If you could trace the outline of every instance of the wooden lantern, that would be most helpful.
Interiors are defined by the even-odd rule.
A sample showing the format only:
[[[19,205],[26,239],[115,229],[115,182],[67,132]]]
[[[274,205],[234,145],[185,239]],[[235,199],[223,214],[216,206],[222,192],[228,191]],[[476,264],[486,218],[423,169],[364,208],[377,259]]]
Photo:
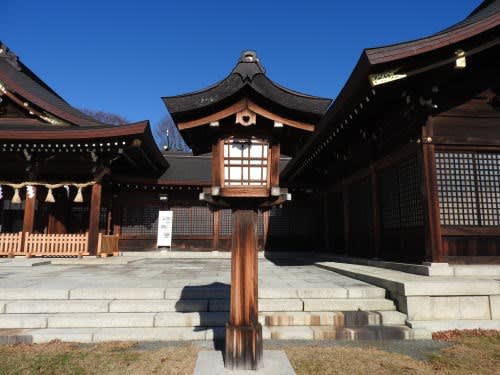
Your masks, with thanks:
[[[239,62],[228,77],[214,86],[189,94],[164,98],[165,103],[182,135],[195,154],[212,152],[212,186],[204,190],[200,197],[214,207],[230,207],[232,212],[231,304],[229,321],[226,326],[225,368],[254,370],[262,366],[262,328],[258,321],[258,270],[257,247],[257,215],[259,209],[268,208],[289,199],[288,191],[279,187],[279,173],[280,151],[284,149],[290,153],[297,149],[304,137],[314,130],[314,125],[324,113],[332,100],[309,96],[285,89],[267,78],[254,51],[243,52]]]

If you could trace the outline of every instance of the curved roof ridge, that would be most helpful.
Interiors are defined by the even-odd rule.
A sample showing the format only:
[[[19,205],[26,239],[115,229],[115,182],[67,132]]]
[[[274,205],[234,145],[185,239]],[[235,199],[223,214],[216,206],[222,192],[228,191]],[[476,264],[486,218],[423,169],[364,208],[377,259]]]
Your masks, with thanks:
[[[478,33],[497,27],[500,23],[500,0],[495,0],[480,9],[476,8],[476,13],[470,13],[474,18],[468,17],[452,26],[433,34],[417,39],[375,47],[363,49],[371,64],[376,64],[390,61],[421,53],[455,43],[468,38]],[[405,48],[405,52],[403,55],[394,53],[392,54],[388,52]],[[480,13],[481,11],[481,17],[474,17]],[[438,41],[446,41],[442,43],[438,43]]]
[[[269,77],[265,76],[274,86],[283,91],[288,93],[306,98],[323,100],[327,100],[331,101],[334,99],[330,98],[327,98],[314,95],[307,94],[299,91],[293,90],[282,85],[273,80],[272,81]]]
[[[333,99],[310,95],[287,88],[275,82],[268,77],[255,51],[243,51],[236,65],[225,78],[210,86],[193,92],[162,98],[169,111],[175,120],[177,115],[181,117],[194,117],[196,111],[210,110],[210,107],[232,99],[244,90],[250,90],[290,111],[317,116],[323,115]]]

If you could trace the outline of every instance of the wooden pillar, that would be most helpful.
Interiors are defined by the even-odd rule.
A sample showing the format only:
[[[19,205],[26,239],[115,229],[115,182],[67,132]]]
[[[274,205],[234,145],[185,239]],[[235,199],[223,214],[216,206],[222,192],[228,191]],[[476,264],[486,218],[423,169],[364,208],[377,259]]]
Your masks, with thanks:
[[[349,246],[350,238],[350,234],[349,211],[349,199],[348,186],[346,182],[342,182],[343,205],[344,227],[344,255],[348,255],[350,251]]]
[[[279,171],[280,155],[280,144],[272,144],[271,147],[270,163],[269,171]],[[271,187],[275,187],[279,186],[279,173],[270,173],[270,185]]]
[[[214,249],[218,249],[219,247],[220,224],[220,220],[221,212],[219,209],[215,209],[212,211],[213,215],[213,227],[212,248]]]
[[[22,232],[23,232],[22,238],[21,249],[24,250],[25,234],[28,233],[32,233],[34,228],[34,223],[36,204],[36,198],[37,188],[33,186],[34,193],[32,197],[26,195],[24,212],[23,221],[23,228]]]
[[[118,194],[113,196],[112,201],[112,234],[114,235],[118,234],[119,236],[121,233],[122,209],[122,202],[121,195]]]
[[[380,222],[381,218],[380,211],[380,205],[379,192],[377,171],[373,165],[371,165],[370,168],[371,193],[372,235],[372,257],[376,258],[380,258],[381,240],[381,227]]]
[[[97,253],[98,240],[99,230],[99,221],[101,201],[102,187],[101,183],[98,182],[92,185],[91,199],[89,213],[89,255],[96,255]]]
[[[262,327],[258,320],[258,269],[257,246],[257,210],[249,209],[232,209],[232,248],[231,281],[230,319],[226,326],[225,368],[237,370],[255,370],[262,367],[263,348],[262,343]]]
[[[262,212],[263,218],[263,250],[266,250],[267,248],[267,244],[269,233],[270,212],[270,209],[267,209]]]
[[[427,261],[434,262],[441,262],[446,261],[447,254],[443,254],[442,249],[442,244],[439,201],[437,185],[437,180],[435,158],[435,145],[432,144],[432,139],[430,135],[430,131],[426,125],[422,131],[422,153],[423,183],[424,187],[423,192],[424,214],[425,236],[426,257]]]
[[[62,192],[61,189],[53,192],[55,198],[55,202],[50,204],[50,208],[48,221],[48,225],[47,229],[48,233],[59,234],[63,234],[67,233],[68,211],[68,199],[66,191]]]

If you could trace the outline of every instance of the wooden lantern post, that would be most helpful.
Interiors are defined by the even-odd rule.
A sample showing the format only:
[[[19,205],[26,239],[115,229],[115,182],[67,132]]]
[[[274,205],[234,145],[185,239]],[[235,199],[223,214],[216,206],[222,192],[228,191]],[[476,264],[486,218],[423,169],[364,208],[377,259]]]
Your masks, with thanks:
[[[232,211],[232,222],[233,226],[232,233],[231,283],[230,306],[230,316],[229,321],[226,325],[225,366],[232,369],[258,369],[262,364],[263,351],[262,336],[262,327],[258,320],[258,266],[256,225],[257,227],[257,209],[235,207]]]
[[[200,197],[215,209],[228,208],[232,209],[232,245],[230,317],[226,327],[225,366],[230,369],[245,370],[255,370],[263,366],[262,328],[258,321],[258,268],[257,245],[257,211],[282,203],[290,197],[287,190],[279,187],[279,173],[280,151],[290,154],[303,139],[314,130],[315,125],[331,103],[330,99],[313,97],[287,90],[274,83],[265,75],[265,71],[254,51],[244,51],[235,67],[227,78],[215,85],[199,91],[163,99],[177,127],[195,154],[212,152],[212,182],[210,188],[205,188]]]

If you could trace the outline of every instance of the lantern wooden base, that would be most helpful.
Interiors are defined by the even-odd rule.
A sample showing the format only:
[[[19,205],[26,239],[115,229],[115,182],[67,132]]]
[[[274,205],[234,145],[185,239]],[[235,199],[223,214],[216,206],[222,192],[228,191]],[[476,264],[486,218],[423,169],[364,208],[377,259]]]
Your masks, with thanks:
[[[257,209],[240,208],[232,209],[232,222],[233,236],[232,240],[231,281],[230,319],[226,327],[225,368],[235,370],[255,370],[262,366],[263,347],[262,342],[262,327],[258,322],[258,269],[257,246]]]
[[[225,368],[233,370],[256,370],[263,367],[263,360],[262,327],[260,323],[258,323],[252,326],[234,326],[228,323],[226,327],[225,365]]]

